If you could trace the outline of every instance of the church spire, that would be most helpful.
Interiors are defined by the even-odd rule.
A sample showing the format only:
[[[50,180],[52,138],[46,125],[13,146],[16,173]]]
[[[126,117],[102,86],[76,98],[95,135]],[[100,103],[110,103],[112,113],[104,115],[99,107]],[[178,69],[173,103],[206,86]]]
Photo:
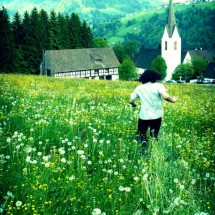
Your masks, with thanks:
[[[171,38],[173,34],[174,29],[176,25],[174,10],[173,5],[173,0],[170,0],[169,3],[169,10],[167,24],[167,29],[169,37]]]

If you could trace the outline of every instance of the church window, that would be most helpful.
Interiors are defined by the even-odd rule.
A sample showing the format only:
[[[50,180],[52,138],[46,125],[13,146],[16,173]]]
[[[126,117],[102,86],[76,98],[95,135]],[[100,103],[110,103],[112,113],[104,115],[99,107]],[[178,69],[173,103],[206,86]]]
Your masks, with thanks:
[[[167,50],[167,41],[165,41],[165,50]]]
[[[177,42],[175,40],[174,45],[174,50],[177,50]]]

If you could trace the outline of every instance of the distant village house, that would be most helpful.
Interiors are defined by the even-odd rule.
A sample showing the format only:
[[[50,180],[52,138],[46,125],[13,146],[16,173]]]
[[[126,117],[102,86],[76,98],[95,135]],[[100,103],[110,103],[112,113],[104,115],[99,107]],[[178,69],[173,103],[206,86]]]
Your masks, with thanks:
[[[97,79],[112,80],[119,80],[118,68],[120,64],[112,48],[84,48],[82,49],[77,49],[55,50],[47,50],[43,53],[43,57],[42,62],[40,68],[40,73],[43,75],[56,77],[79,78]]]

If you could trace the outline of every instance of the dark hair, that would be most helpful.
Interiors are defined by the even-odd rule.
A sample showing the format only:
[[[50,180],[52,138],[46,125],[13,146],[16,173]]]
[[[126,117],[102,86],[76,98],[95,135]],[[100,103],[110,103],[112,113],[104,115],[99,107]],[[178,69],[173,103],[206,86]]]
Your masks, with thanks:
[[[152,70],[146,69],[148,70],[145,70],[141,76],[140,75],[139,82],[143,82],[141,83],[144,84],[148,82],[150,82],[154,83],[158,80],[161,80],[161,75],[157,72]]]

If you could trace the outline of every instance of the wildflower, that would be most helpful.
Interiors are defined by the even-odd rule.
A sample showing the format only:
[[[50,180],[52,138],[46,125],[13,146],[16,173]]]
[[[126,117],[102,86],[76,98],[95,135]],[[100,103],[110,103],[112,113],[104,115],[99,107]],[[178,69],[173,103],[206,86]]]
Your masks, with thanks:
[[[87,148],[88,146],[88,144],[84,144],[84,147]]]
[[[38,152],[37,155],[40,156],[42,155],[42,152]]]
[[[194,179],[192,179],[191,183],[193,186],[196,182],[196,180]]]
[[[131,190],[131,188],[130,187],[126,187],[123,189],[127,192],[130,192]]]
[[[43,160],[46,161],[48,161],[49,157],[50,156],[43,156]]]
[[[70,176],[69,179],[71,181],[73,181],[75,178],[75,176]]]
[[[122,186],[120,186],[119,189],[119,191],[124,191],[124,187]]]
[[[10,155],[8,155],[4,158],[9,159],[10,159]]]
[[[66,163],[66,159],[65,158],[61,158],[61,162],[64,163]]]
[[[27,156],[26,158],[26,162],[28,162],[29,163],[31,159],[31,156]]]
[[[180,181],[177,179],[178,178],[174,179],[174,183],[178,183]]]
[[[174,204],[178,206],[180,202],[181,198],[180,200],[180,197],[177,197],[176,199],[175,197]]]
[[[95,208],[94,210],[93,208],[92,215],[101,215],[102,212],[101,211],[99,208]]]
[[[77,154],[82,155],[84,154],[84,151],[83,150],[79,150],[78,149]]]
[[[89,166],[90,165],[92,164],[92,161],[89,161],[87,162]]]
[[[171,190],[170,188],[169,191],[172,195],[173,191],[172,188]]]
[[[58,150],[61,155],[65,154],[65,152],[64,148],[59,148]]]
[[[14,196],[12,192],[8,191],[7,193],[7,197],[8,196],[12,198],[14,198]]]
[[[21,201],[17,201],[16,204],[17,207],[19,207],[23,204],[22,203]]]
[[[134,179],[136,181],[140,180],[139,179],[139,177],[135,176]]]
[[[115,170],[114,175],[118,175],[118,172],[116,171]]]
[[[208,173],[206,173],[206,177],[209,178],[210,174]]]
[[[9,136],[7,139],[8,144],[9,143],[11,142],[11,138]]]
[[[110,144],[110,140],[108,140],[107,139],[106,144]]]
[[[183,190],[184,190],[184,185],[180,185],[180,189]]]
[[[49,161],[48,163],[47,161],[45,164],[45,167],[49,167],[50,165]]]
[[[148,174],[144,174],[144,175],[142,179],[143,181],[147,181],[148,179]]]

